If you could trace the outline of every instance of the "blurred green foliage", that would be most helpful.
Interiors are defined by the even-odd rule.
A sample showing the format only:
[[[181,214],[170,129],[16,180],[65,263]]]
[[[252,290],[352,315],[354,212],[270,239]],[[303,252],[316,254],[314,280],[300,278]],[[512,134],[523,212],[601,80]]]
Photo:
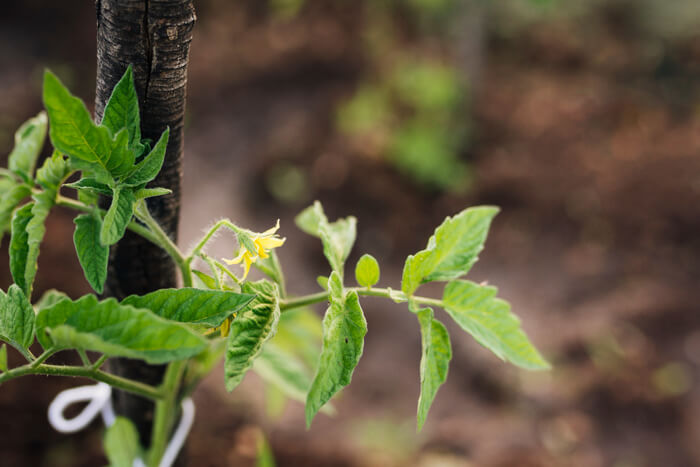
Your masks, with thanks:
[[[468,78],[459,69],[448,39],[444,34],[434,32],[448,25],[450,19],[448,14],[455,5],[455,0],[413,0],[402,2],[389,0],[371,5],[367,10],[364,46],[366,51],[368,73],[358,85],[353,95],[339,105],[337,112],[337,125],[341,132],[372,156],[382,157],[393,164],[398,170],[421,185],[433,190],[466,191],[471,181],[469,166],[461,157],[470,144],[471,122],[469,117]],[[395,11],[401,8],[407,10],[415,26],[410,33],[401,32],[402,26]],[[434,43],[441,45],[427,50],[427,44]]]

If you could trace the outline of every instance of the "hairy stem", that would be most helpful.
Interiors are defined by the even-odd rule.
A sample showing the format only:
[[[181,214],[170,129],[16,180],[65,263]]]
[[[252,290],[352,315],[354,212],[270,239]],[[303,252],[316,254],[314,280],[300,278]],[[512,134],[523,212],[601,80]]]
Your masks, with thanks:
[[[179,399],[178,396],[182,378],[187,362],[183,361],[176,361],[169,364],[162,385],[160,389],[165,396],[156,403],[155,417],[152,434],[152,442],[149,455],[149,465],[154,467],[158,466],[165,451],[174,422],[179,411],[176,405]]]
[[[175,262],[180,270],[183,280],[184,287],[192,287],[192,275],[190,263],[183,255],[177,246],[169,237],[161,227],[159,223],[152,217],[145,202],[142,200],[137,203],[135,213],[136,217],[144,223],[157,240],[156,244],[162,247]]]
[[[92,206],[87,205],[76,200],[59,195],[57,199],[56,205],[87,213],[91,213],[95,208]],[[159,240],[149,229],[134,221],[131,221],[128,225],[128,229],[154,244],[158,246],[162,246]],[[103,218],[106,212],[106,211],[102,209],[98,210]]]
[[[232,232],[237,233],[238,229],[233,223],[226,219],[222,219],[217,222],[213,225],[196,245],[187,258],[187,262],[191,262],[201,251],[218,230],[225,227],[232,231]]]
[[[0,384],[15,378],[28,375],[47,375],[56,376],[79,377],[87,378],[106,383],[116,388],[147,398],[154,400],[158,400],[163,397],[162,392],[158,389],[152,386],[136,381],[113,375],[91,367],[54,365],[39,363],[41,364],[31,364],[21,366],[0,374]]]
[[[321,302],[328,300],[329,294],[326,290],[317,293],[289,299],[282,299],[280,302],[280,310],[285,311]],[[353,288],[346,288],[346,290],[355,292],[361,296],[368,296],[388,298],[393,299],[392,294],[399,292],[386,288],[368,288],[357,287]],[[412,296],[411,299],[418,304],[439,307],[443,307],[443,301],[426,297]]]

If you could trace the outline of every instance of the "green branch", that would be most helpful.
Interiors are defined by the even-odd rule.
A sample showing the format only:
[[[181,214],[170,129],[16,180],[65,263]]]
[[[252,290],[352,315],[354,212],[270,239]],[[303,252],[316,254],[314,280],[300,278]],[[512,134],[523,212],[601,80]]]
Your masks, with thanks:
[[[171,430],[178,413],[180,412],[176,406],[181,382],[187,361],[183,360],[173,362],[168,365],[163,382],[160,388],[164,397],[157,401],[155,411],[155,418],[153,426],[151,446],[149,453],[149,465],[156,467],[158,466],[166,448]]]
[[[285,311],[321,302],[328,300],[329,294],[326,290],[314,294],[288,299],[282,299],[280,302],[280,310]],[[402,295],[402,301],[409,300],[400,291],[396,291],[386,288],[369,288],[356,287],[352,288],[346,288],[347,291],[354,291],[361,296],[368,296],[388,298],[393,300],[397,293]],[[418,304],[442,308],[443,304],[442,300],[433,299],[428,297],[412,296],[411,300]]]
[[[226,227],[233,232],[237,233],[239,229],[232,223],[226,219],[222,219],[215,223],[196,245],[187,258],[187,261],[190,262],[197,256],[208,242],[220,228]]]
[[[175,243],[169,237],[156,220],[151,215],[144,200],[140,200],[136,205],[135,216],[145,224],[153,235],[157,240],[155,243],[163,248],[169,255],[177,265],[180,270],[183,280],[184,287],[192,287],[192,275],[190,263],[183,255]]]
[[[90,367],[54,365],[33,362],[33,363],[21,366],[0,374],[0,385],[12,379],[23,376],[30,375],[44,375],[88,378],[108,384],[116,388],[157,401],[162,399],[163,395],[160,390],[154,387],[143,383],[107,373]],[[39,361],[44,355],[48,354],[45,359],[52,354],[48,351],[36,360]]]
[[[87,213],[92,213],[96,209],[92,206],[87,205],[76,200],[59,195],[57,198],[56,205]],[[149,229],[134,221],[131,221],[127,227],[128,229],[144,238],[157,246],[162,246],[159,240]],[[104,217],[106,211],[99,209],[101,216]]]

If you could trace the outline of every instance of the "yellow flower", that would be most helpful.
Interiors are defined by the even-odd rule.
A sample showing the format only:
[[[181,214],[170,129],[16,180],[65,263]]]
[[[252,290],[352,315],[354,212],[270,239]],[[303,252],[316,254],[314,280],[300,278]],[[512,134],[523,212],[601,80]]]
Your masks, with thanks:
[[[256,262],[258,258],[264,259],[269,257],[268,251],[283,245],[286,239],[278,237],[275,233],[279,228],[280,222],[277,220],[276,226],[261,233],[254,233],[251,235],[243,231],[239,232],[239,239],[240,247],[238,256],[230,260],[224,259],[225,262],[230,265],[242,263],[244,269],[243,280],[247,277],[251,265]],[[249,242],[241,241],[241,235],[246,235]],[[254,251],[249,250],[246,246],[246,243],[253,248]]]

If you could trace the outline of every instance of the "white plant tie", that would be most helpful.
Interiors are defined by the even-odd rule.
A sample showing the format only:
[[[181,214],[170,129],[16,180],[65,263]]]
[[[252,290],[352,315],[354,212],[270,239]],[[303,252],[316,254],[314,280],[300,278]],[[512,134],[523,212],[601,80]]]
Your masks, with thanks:
[[[62,433],[72,433],[82,430],[94,420],[99,412],[106,427],[110,427],[114,422],[116,417],[111,402],[111,386],[101,382],[95,385],[83,386],[65,390],[58,394],[51,403],[48,410],[48,421],[54,429]],[[182,412],[179,424],[168,445],[158,467],[171,467],[183,445],[194,421],[195,407],[191,398],[187,398],[182,401]],[[69,420],[63,416],[67,406],[79,402],[88,402],[87,406],[75,417]],[[134,459],[133,467],[145,467],[145,464],[141,458]]]

